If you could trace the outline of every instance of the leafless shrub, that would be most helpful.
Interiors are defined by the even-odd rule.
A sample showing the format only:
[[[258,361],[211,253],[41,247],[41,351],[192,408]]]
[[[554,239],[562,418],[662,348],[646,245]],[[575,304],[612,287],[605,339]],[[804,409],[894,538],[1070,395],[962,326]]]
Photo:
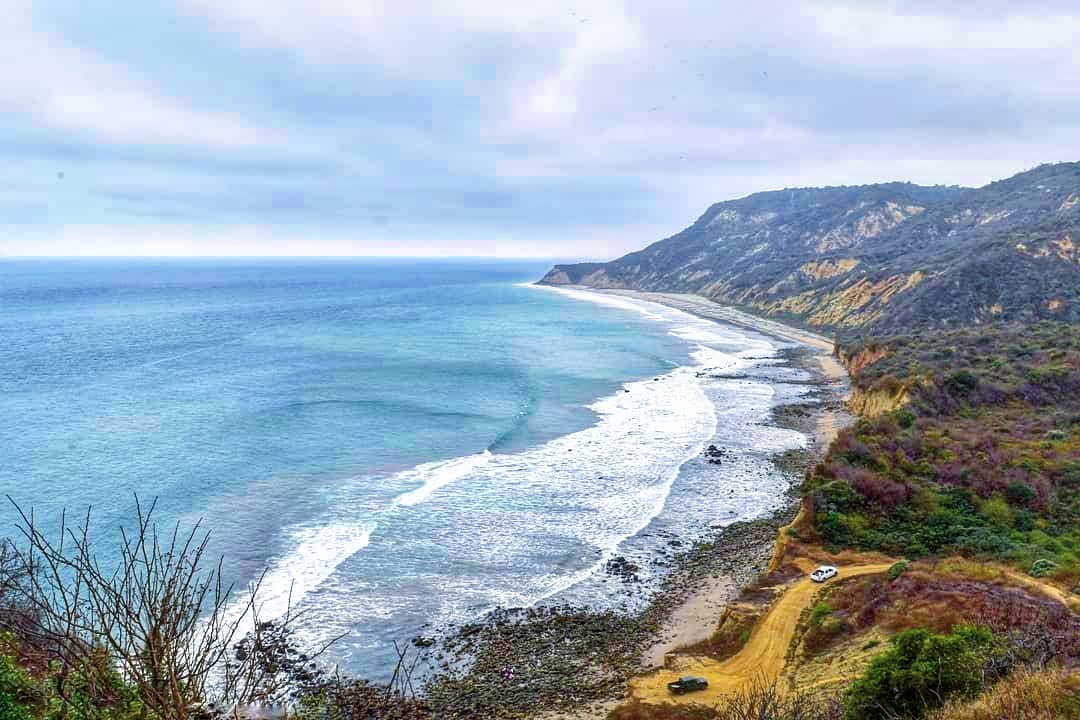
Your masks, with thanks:
[[[840,720],[843,716],[843,708],[838,701],[820,698],[805,692],[796,691],[791,693],[782,692],[777,684],[759,681],[753,683],[743,691],[729,696],[717,706],[717,720]]]
[[[233,607],[233,586],[224,583],[221,560],[211,561],[207,555],[209,535],[198,522],[185,531],[178,522],[162,534],[154,521],[155,502],[145,509],[136,498],[133,529],[121,529],[119,548],[111,563],[101,563],[91,541],[89,510],[80,524],[71,525],[63,515],[55,541],[40,530],[33,516],[13,502],[21,518],[17,526],[26,543],[11,562],[19,579],[8,588],[28,611],[19,635],[47,653],[56,668],[54,682],[61,699],[69,701],[67,680],[78,672],[82,690],[107,696],[117,674],[134,688],[143,704],[160,720],[189,720],[222,709],[280,700],[299,674],[315,672],[312,663],[319,652],[307,656],[296,650],[291,629],[298,617],[291,612],[271,623],[259,619],[257,598],[261,578],[250,586],[240,608]],[[249,624],[255,629],[244,638],[242,632]],[[0,570],[6,557],[0,552]]]

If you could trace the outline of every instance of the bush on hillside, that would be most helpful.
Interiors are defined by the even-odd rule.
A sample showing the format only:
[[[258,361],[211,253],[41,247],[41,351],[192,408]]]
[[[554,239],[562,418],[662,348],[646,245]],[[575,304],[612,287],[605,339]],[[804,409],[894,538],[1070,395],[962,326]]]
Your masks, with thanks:
[[[0,720],[32,720],[31,707],[40,702],[38,689],[28,673],[10,657],[6,655],[0,655]]]
[[[1057,569],[1057,565],[1052,561],[1044,558],[1034,561],[1029,572],[1033,577],[1044,577],[1053,574]]]
[[[0,542],[0,675],[0,720],[19,720],[24,715],[52,720],[187,720],[205,715],[209,707],[230,708],[255,703],[277,704],[292,697],[320,678],[314,663],[325,647],[303,653],[296,645],[290,628],[298,616],[290,609],[271,623],[258,618],[258,580],[247,593],[235,597],[222,577],[222,567],[207,556],[208,536],[197,524],[186,530],[179,524],[159,531],[153,505],[143,506],[137,502],[130,524],[107,562],[97,557],[89,512],[78,526],[61,523],[54,538],[46,536],[31,515],[19,509],[21,545]],[[230,601],[235,598],[242,613],[230,613]],[[247,620],[253,629],[244,633]]]
[[[902,560],[893,564],[889,569],[887,575],[889,580],[895,580],[901,576],[906,570],[909,564],[907,561]]]
[[[927,711],[940,707],[951,697],[974,697],[988,684],[987,667],[1004,652],[1003,644],[987,629],[973,626],[959,626],[948,634],[936,634],[924,629],[907,630],[896,636],[890,649],[875,658],[868,669],[848,690],[845,696],[846,720],[877,720],[887,712],[898,718],[923,718]]]

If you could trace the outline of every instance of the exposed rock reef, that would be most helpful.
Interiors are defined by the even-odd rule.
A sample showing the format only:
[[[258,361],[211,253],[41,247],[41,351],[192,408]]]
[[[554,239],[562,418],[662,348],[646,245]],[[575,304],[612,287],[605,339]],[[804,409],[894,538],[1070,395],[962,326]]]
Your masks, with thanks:
[[[779,319],[849,335],[1043,318],[1080,322],[1080,162],[1042,166],[978,189],[893,183],[848,187],[784,189],[714,204],[692,226],[671,237],[613,261],[555,266],[540,282],[594,287],[693,293]]]

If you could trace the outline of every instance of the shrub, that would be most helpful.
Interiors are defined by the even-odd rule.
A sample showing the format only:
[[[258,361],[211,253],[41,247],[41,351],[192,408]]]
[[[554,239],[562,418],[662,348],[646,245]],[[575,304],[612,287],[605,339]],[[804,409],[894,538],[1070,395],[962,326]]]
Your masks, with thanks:
[[[896,421],[900,428],[909,429],[914,425],[916,417],[914,413],[907,409],[902,409],[896,412]]]
[[[875,720],[881,717],[884,708],[898,718],[922,718],[927,711],[940,706],[951,697],[973,697],[982,690],[985,680],[984,667],[1003,652],[1001,644],[988,629],[971,626],[957,626],[950,635],[936,634],[924,629],[906,630],[895,637],[891,648],[874,659],[868,669],[849,689],[845,696],[845,719],[850,720]]]
[[[866,470],[858,469],[854,474],[852,481],[853,486],[860,494],[874,505],[885,510],[889,510],[907,502],[911,495],[911,489],[906,485]]]
[[[827,603],[821,602],[818,603],[812,608],[809,620],[809,627],[814,628],[818,627],[832,612],[832,607]]]
[[[907,560],[902,560],[895,563],[889,568],[887,576],[888,576],[889,580],[895,580],[906,571],[909,564]]]
[[[965,396],[977,387],[979,383],[978,377],[968,370],[960,370],[954,372],[949,375],[944,384],[946,388],[950,393],[961,396]]]
[[[1042,558],[1035,561],[1030,569],[1029,574],[1034,577],[1044,577],[1053,574],[1058,568],[1057,564],[1048,559]]]
[[[1063,466],[1061,472],[1062,484],[1067,487],[1076,487],[1080,486],[1080,461],[1068,461]]]
[[[38,693],[35,684],[23,668],[18,665],[12,658],[6,655],[0,655],[0,720],[31,720],[32,716],[30,706],[36,703]]]
[[[981,507],[981,513],[998,525],[1009,527],[1013,526],[1014,520],[1012,509],[1002,496],[994,496],[983,503]]]
[[[61,522],[54,540],[44,535],[30,514],[15,506],[20,518],[18,528],[26,543],[15,551],[13,568],[24,576],[16,595],[20,602],[19,623],[8,624],[19,635],[5,643],[21,656],[27,649],[38,656],[30,667],[40,687],[49,720],[119,720],[153,717],[157,720],[190,720],[193,708],[214,704],[227,707],[258,702],[280,702],[296,689],[294,669],[306,670],[322,651],[303,655],[290,642],[290,622],[297,617],[288,607],[283,618],[269,623],[258,619],[257,580],[246,595],[237,597],[240,613],[227,611],[234,596],[222,577],[222,565],[207,558],[208,537],[197,523],[187,531],[178,523],[171,529],[158,529],[154,502],[146,508],[137,501],[134,515],[113,553],[114,569],[106,572],[95,551],[89,511],[76,527]],[[248,620],[254,629],[248,634],[241,629]]]

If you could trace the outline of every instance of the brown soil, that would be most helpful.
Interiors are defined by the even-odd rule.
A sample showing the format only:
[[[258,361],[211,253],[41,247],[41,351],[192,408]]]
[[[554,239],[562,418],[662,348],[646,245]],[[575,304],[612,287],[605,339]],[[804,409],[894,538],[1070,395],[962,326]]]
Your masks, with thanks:
[[[743,689],[756,680],[769,683],[778,679],[784,669],[786,656],[802,611],[811,604],[822,585],[813,582],[808,578],[803,578],[790,587],[754,630],[745,646],[731,658],[721,661],[699,656],[675,657],[668,668],[641,676],[630,682],[630,696],[646,703],[715,703],[723,696]],[[703,676],[710,682],[707,690],[684,696],[673,696],[666,687],[667,683],[687,674]],[[866,565],[841,567],[842,577],[851,577],[888,571],[890,562]]]

